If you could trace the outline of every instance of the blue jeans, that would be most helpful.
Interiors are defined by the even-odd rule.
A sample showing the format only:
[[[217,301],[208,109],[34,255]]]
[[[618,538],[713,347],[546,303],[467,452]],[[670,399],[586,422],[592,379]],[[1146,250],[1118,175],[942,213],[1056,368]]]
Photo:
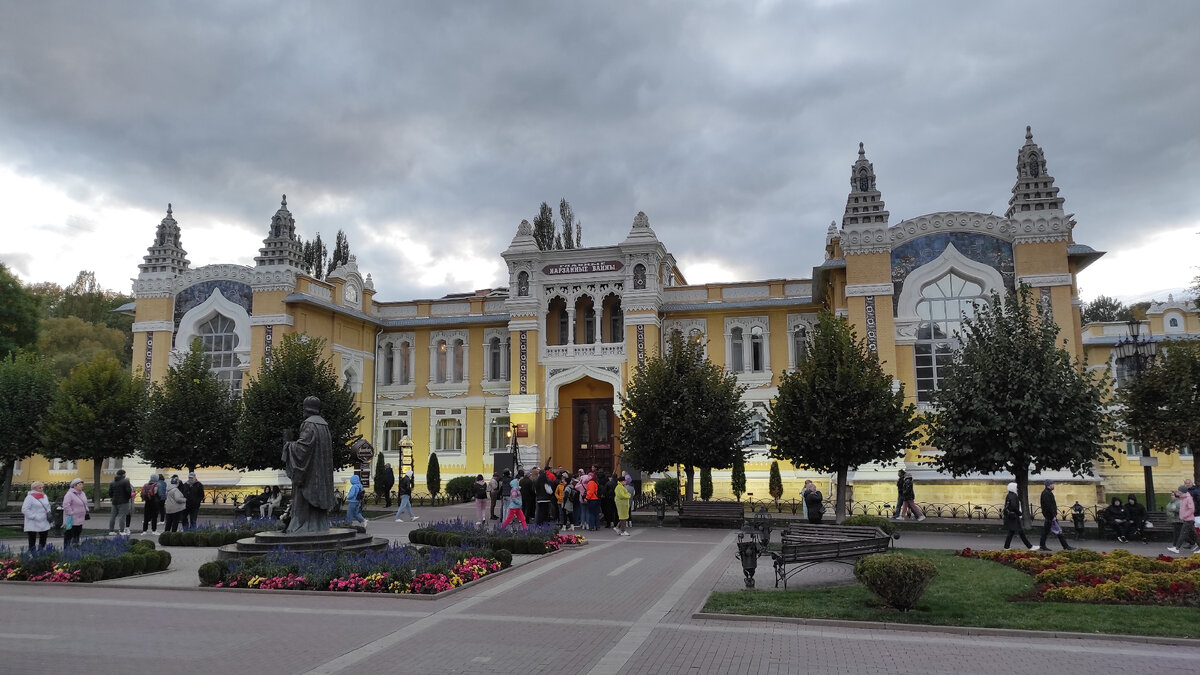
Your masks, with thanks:
[[[366,518],[362,515],[361,502],[355,501],[349,501],[347,509],[347,519],[352,522],[366,522]]]
[[[411,499],[410,495],[405,494],[400,496],[400,505],[396,514],[395,518],[400,519],[402,513],[407,512],[411,518],[416,518],[416,517],[411,508]]]

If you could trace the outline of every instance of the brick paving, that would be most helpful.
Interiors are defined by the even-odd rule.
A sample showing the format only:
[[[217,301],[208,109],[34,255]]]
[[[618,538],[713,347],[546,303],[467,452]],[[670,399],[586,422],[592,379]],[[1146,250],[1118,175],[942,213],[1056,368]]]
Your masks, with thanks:
[[[149,656],[174,673],[480,673],[868,673],[1190,672],[1200,660],[1200,644],[1168,646],[1106,639],[1067,639],[1044,635],[960,635],[914,628],[839,627],[750,620],[734,621],[692,617],[713,589],[743,586],[730,531],[638,527],[627,538],[605,531],[589,534],[589,546],[535,558],[496,578],[432,602],[394,596],[243,593],[196,591],[195,567],[212,556],[212,549],[172,549],[175,571],[93,586],[0,584],[0,672],[59,672],[75,668],[98,674],[125,672]],[[935,548],[997,547],[997,536],[912,533],[901,538],[900,545]],[[402,541],[413,524],[392,522],[391,517],[371,522],[372,534]],[[769,562],[762,560],[757,574],[760,589],[773,585]],[[471,512],[467,508],[424,509],[422,517]],[[833,564],[828,572],[814,567],[813,576],[828,579],[850,568]],[[1154,556],[1160,546],[1129,547]]]

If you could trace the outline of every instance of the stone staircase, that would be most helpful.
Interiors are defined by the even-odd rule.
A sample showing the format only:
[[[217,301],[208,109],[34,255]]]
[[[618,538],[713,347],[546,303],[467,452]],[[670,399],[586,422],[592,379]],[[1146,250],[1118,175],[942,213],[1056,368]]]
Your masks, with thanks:
[[[374,537],[362,531],[350,528],[331,528],[328,532],[291,534],[275,531],[258,532],[252,537],[240,539],[236,543],[223,546],[218,549],[218,559],[242,558],[265,554],[280,548],[287,551],[304,552],[339,551],[346,552],[385,551],[391,542],[386,538]]]

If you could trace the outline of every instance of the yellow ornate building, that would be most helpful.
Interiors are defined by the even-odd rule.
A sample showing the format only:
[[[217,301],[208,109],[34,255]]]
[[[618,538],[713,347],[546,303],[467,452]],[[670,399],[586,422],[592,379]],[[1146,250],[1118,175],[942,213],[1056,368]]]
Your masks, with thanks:
[[[1073,240],[1075,223],[1047,170],[1045,155],[1027,131],[1005,215],[969,211],[938,212],[891,224],[873,167],[860,144],[840,225],[832,222],[824,239],[825,259],[808,277],[690,285],[643,212],[637,214],[625,239],[615,245],[565,250],[538,250],[529,223],[523,221],[503,255],[509,286],[431,299],[380,301],[370,277],[361,275],[354,257],[320,281],[300,272],[300,247],[286,199],[275,214],[254,267],[220,264],[191,269],[170,208],[135,280],[134,368],[152,382],[165,376],[174,351],[200,336],[219,376],[238,388],[270,357],[273,343],[288,332],[325,338],[333,361],[358,398],[364,418],[360,432],[396,466],[401,462],[401,438],[411,437],[419,486],[431,451],[437,453],[443,477],[492,472],[495,456],[508,448],[515,431],[523,464],[615,467],[620,450],[617,422],[623,390],[637,365],[658,352],[670,331],[704,340],[709,357],[748,386],[744,400],[755,412],[747,471],[749,492],[765,498],[769,464],[763,424],[781,372],[793,367],[819,310],[826,307],[848,318],[916,404],[926,407],[956,344],[953,336],[962,314],[991,295],[1028,283],[1051,309],[1069,349],[1092,364],[1108,364],[1122,324],[1081,327],[1076,276],[1102,254]],[[937,450],[913,447],[901,463],[915,476],[920,502],[998,503],[1008,476],[948,477],[929,468],[926,460]],[[1140,465],[1124,461],[1083,480],[1060,474],[1059,503],[1103,501],[1105,488],[1135,492],[1141,480]],[[856,498],[894,502],[895,468],[867,466],[850,475]],[[1200,335],[1195,312],[1171,302],[1151,308],[1150,327],[1158,335]],[[206,471],[200,479],[211,485],[260,485],[284,480],[277,474]],[[803,479],[814,479],[828,494],[830,477],[784,464],[785,497],[794,497]],[[1189,457],[1172,456],[1159,465],[1163,487],[1191,473]],[[25,477],[59,478],[53,469],[30,464]],[[135,483],[150,470],[125,461]],[[728,478],[714,476],[717,494],[728,493]]]

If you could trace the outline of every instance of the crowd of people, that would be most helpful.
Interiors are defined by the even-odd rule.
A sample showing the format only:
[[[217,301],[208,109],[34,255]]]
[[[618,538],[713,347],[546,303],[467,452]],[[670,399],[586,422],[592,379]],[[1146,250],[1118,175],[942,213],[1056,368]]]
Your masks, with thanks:
[[[500,527],[507,527],[516,520],[525,529],[531,524],[537,525],[556,523],[569,530],[580,529],[595,531],[602,527],[613,530],[623,536],[629,536],[631,501],[637,492],[630,474],[606,473],[593,466],[590,471],[580,468],[574,475],[561,466],[553,469],[548,465],[543,468],[533,468],[527,472],[519,469],[514,477],[509,470],[494,473],[489,480],[478,474],[475,483],[476,519],[482,525],[491,520],[500,521]]]

